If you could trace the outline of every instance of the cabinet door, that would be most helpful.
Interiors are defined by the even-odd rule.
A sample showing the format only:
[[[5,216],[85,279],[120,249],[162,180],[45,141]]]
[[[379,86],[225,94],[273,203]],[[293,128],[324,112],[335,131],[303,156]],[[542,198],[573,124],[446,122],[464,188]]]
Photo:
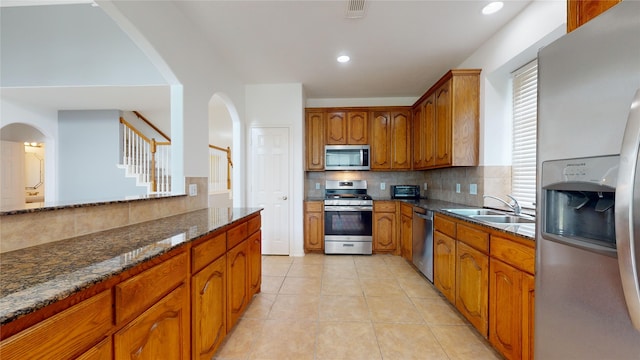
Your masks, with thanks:
[[[325,143],[324,139],[325,131],[325,114],[321,111],[310,111],[306,113],[305,132],[305,150],[306,170],[311,171],[320,171],[324,170],[324,147]]]
[[[571,32],[595,17],[623,0],[568,0],[567,5],[567,32]]]
[[[305,251],[323,251],[324,235],[324,219],[323,206],[322,202],[319,201],[315,202],[305,202],[304,227],[304,245]]]
[[[391,129],[391,114],[388,112],[373,112],[371,135],[372,135],[371,144],[371,152],[370,156],[371,164],[371,169],[380,170],[386,170],[391,169],[391,143],[390,139]]]
[[[412,223],[413,220],[411,216],[401,215],[401,251],[402,257],[411,262],[412,258]]]
[[[347,127],[346,112],[331,112],[327,114],[326,129],[326,144],[335,145],[342,145],[347,144]]]
[[[189,346],[190,330],[189,297],[186,283],[182,285],[160,300],[128,324],[114,335],[115,360],[132,360],[181,359],[186,360],[189,356]]]
[[[391,169],[411,169],[411,130],[410,113],[407,109],[406,111],[391,112]]]
[[[193,359],[211,359],[227,332],[226,326],[226,258],[223,256],[209,265],[192,277],[192,345]]]
[[[262,258],[261,249],[261,231],[259,231],[254,233],[248,238],[249,248],[250,290],[249,294],[252,296],[260,291],[261,285],[261,262]]]
[[[368,117],[366,111],[351,111],[347,113],[347,136],[347,143],[357,145],[364,145],[368,144]]]
[[[522,310],[523,308],[522,325],[522,359],[527,360],[534,359],[534,322],[535,284],[535,280],[534,276],[523,272],[523,282],[522,291],[523,303]]]
[[[424,156],[425,152],[424,145],[425,147],[424,128],[424,115],[423,117],[424,101],[412,110],[413,136],[413,140],[412,144],[413,150],[413,170],[420,170],[425,168]]]
[[[455,303],[455,282],[456,260],[456,241],[452,238],[438,231],[434,231],[434,284],[436,288],[440,290],[445,297],[453,304]]]
[[[435,116],[436,112],[435,103],[435,94],[433,94],[427,98],[424,103],[423,114],[423,127],[421,130],[421,136],[424,142],[423,146],[424,148],[423,160],[425,168],[433,167],[435,164],[435,143],[436,139],[435,128]]]
[[[523,272],[500,261],[495,259],[490,259],[490,292],[489,299],[491,313],[489,331],[489,341],[498,351],[508,359],[520,359],[522,355],[521,337],[522,321],[522,278]]]
[[[111,337],[109,336],[99,343],[75,359],[76,360],[113,360],[113,345]]]
[[[248,246],[248,242],[245,240],[232,249],[227,252],[227,333],[231,330],[243,312],[249,300],[249,280],[248,275],[249,269]]]
[[[489,260],[488,256],[473,248],[459,241],[458,240],[456,252],[457,256],[456,269],[456,298],[455,305],[458,309],[484,337],[487,337],[488,325],[488,290]]]
[[[451,152],[452,148],[452,124],[451,91],[451,79],[436,90],[435,95],[435,166],[444,166],[451,165],[452,161],[452,156]]]
[[[396,250],[396,232],[397,228],[396,221],[396,213],[374,213],[374,222],[373,235],[374,241],[373,245],[374,251],[381,252],[387,252]]]

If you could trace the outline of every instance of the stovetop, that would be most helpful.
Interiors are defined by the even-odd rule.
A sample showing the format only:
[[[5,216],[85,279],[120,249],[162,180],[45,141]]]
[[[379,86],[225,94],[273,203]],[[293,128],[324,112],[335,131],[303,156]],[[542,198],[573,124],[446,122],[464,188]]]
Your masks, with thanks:
[[[367,194],[367,185],[366,180],[344,180],[340,181],[336,180],[327,180],[325,186],[325,197],[324,204],[331,206],[373,206],[372,197]]]
[[[367,194],[326,194],[324,199],[340,199],[349,200],[353,199],[358,200],[372,200],[371,196]]]

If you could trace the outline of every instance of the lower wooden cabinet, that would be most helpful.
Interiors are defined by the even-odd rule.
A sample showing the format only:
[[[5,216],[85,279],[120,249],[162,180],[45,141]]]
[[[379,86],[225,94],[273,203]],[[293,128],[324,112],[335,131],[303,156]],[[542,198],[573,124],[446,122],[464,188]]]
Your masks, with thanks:
[[[324,210],[322,201],[308,201],[304,203],[304,248],[305,252],[320,252],[324,251]]]
[[[249,255],[249,293],[250,297],[259,292],[260,292],[262,275],[261,270],[261,231],[257,231],[251,235],[248,239]]]
[[[456,268],[456,240],[444,234],[439,231],[434,231],[434,286],[453,304],[455,304],[455,290]]]
[[[192,305],[192,359],[211,359],[227,333],[226,322],[226,314],[227,310],[226,301],[226,257],[223,255],[192,277],[191,291]]]
[[[247,306],[249,299],[249,251],[248,242],[245,240],[232,249],[227,252],[227,331],[230,331],[236,323]]]
[[[413,206],[405,203],[401,203],[400,206],[401,210],[400,211],[401,215],[400,222],[400,230],[401,256],[407,260],[407,261],[412,262],[413,236]]]
[[[111,337],[108,337],[84,353],[80,356],[75,359],[77,360],[109,360],[113,359],[113,343]]]
[[[397,201],[374,201],[373,210],[373,252],[395,252],[397,248],[397,235],[398,231],[397,222]]]
[[[488,323],[489,257],[481,252],[458,240],[456,252],[456,280],[455,284],[456,292],[455,306],[486,339],[488,328]]]
[[[121,360],[128,359],[145,360],[168,359],[185,360],[189,359],[190,350],[189,343],[190,325],[189,296],[187,284],[183,284],[160,300],[120,330],[114,334],[115,360]]]

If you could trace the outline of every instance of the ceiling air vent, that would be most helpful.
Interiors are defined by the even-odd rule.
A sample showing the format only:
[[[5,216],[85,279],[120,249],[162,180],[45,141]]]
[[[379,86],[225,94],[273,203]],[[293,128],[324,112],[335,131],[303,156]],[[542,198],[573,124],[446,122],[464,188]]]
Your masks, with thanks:
[[[364,17],[365,13],[365,0],[347,0],[346,12],[345,14],[346,18],[351,18],[353,19],[360,18]]]

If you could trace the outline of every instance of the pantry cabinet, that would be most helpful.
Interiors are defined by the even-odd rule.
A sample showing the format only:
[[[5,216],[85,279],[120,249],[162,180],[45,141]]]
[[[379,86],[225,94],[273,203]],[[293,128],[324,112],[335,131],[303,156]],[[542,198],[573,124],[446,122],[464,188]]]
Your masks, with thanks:
[[[324,210],[322,201],[306,201],[304,204],[304,248],[305,252],[320,252],[324,250]]]
[[[388,110],[373,111],[371,125],[371,170],[410,170],[412,165],[411,154],[411,111],[407,108]]]
[[[374,201],[373,210],[373,251],[378,253],[383,252],[395,252],[397,248],[397,243],[398,221],[397,219],[398,205],[396,201]]]
[[[613,6],[622,1],[623,0],[567,0],[567,33],[571,32]]]
[[[321,110],[307,110],[305,120],[305,170],[310,171],[323,171],[324,169],[325,124],[325,112]]]
[[[361,145],[368,144],[368,118],[367,111],[357,111],[340,111],[330,112],[327,114],[326,129],[326,144],[331,145]]]

